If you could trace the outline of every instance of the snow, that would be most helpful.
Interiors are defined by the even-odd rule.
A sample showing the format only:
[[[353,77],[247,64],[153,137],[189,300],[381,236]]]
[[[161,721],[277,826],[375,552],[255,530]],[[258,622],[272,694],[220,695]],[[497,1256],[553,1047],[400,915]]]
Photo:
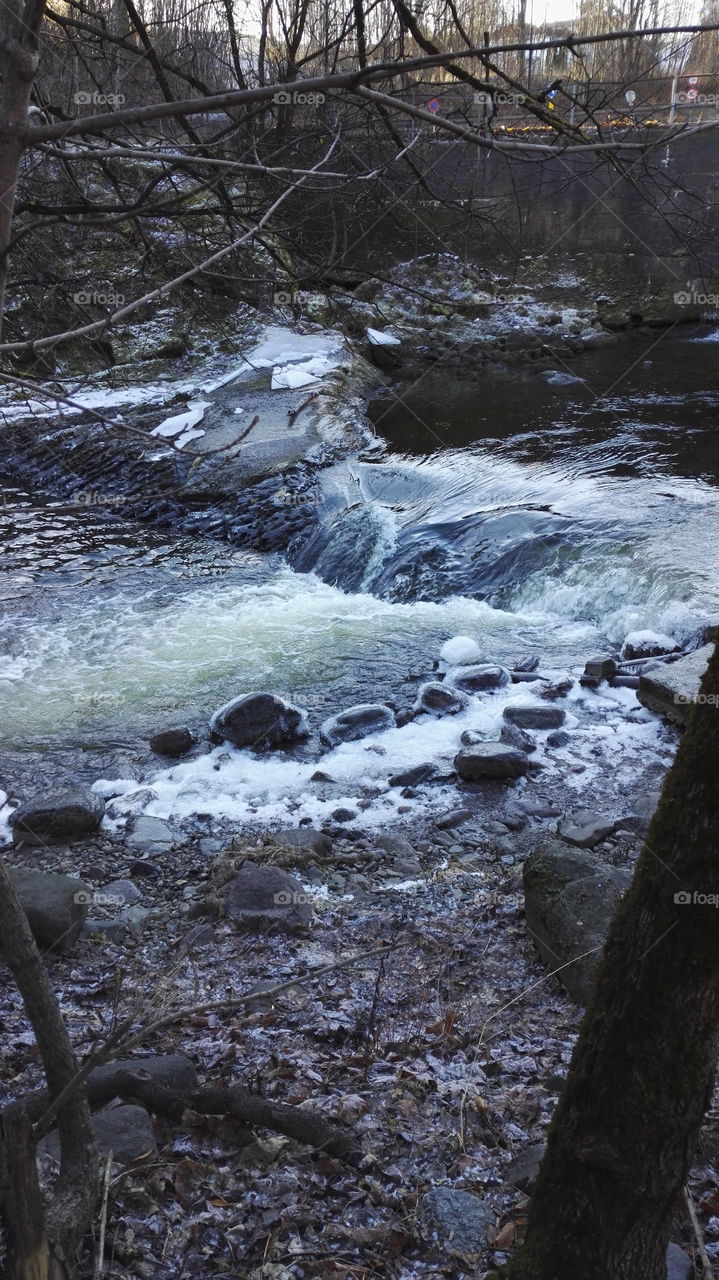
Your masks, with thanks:
[[[211,406],[211,401],[200,401],[189,404],[185,412],[169,417],[152,430],[151,435],[170,438],[175,437],[181,437],[175,442],[180,445],[190,439],[204,435],[204,431],[195,431],[191,430],[203,419],[206,409]]]
[[[641,654],[645,653],[649,655],[653,652],[661,652],[670,653],[677,649],[677,641],[665,634],[646,629],[644,630],[631,632],[625,636],[622,648],[623,656],[630,647]]]
[[[401,345],[399,339],[385,332],[368,327],[366,331],[371,344],[380,346]]]
[[[460,665],[470,665],[481,660],[482,654],[480,649],[475,640],[467,636],[458,636],[447,641],[440,650],[439,656],[441,661],[449,666]]]
[[[12,843],[12,835],[9,820],[14,807],[9,804],[7,793],[0,789],[0,848]]]

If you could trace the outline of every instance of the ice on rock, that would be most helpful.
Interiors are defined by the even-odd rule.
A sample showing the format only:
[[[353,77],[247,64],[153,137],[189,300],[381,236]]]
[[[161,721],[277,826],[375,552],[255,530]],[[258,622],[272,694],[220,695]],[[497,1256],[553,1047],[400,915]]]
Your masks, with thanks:
[[[369,340],[372,345],[381,346],[400,345],[399,339],[385,332],[368,327],[366,331]]]
[[[479,647],[475,640],[467,636],[457,636],[447,641],[441,648],[439,656],[441,661],[449,666],[462,665],[471,665],[480,661],[482,655]]]

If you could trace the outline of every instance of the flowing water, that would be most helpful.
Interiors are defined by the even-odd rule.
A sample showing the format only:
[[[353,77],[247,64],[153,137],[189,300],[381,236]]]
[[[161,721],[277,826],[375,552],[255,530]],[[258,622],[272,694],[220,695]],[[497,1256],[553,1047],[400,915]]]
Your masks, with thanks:
[[[370,411],[388,450],[375,461],[352,459],[322,472],[321,525],[290,566],[281,556],[262,557],[206,539],[163,533],[88,510],[43,503],[6,482],[0,507],[1,572],[0,681],[4,743],[16,750],[87,744],[129,744],[168,722],[201,724],[219,703],[250,689],[271,689],[304,705],[316,720],[353,702],[391,698],[411,702],[413,673],[428,672],[442,642],[456,633],[477,636],[486,654],[505,661],[538,652],[547,668],[574,667],[595,651],[615,647],[629,630],[649,627],[691,642],[708,620],[719,617],[719,377],[719,332],[699,330],[637,337],[552,370],[520,367],[464,382],[435,367],[413,385],[398,386],[375,401]]]

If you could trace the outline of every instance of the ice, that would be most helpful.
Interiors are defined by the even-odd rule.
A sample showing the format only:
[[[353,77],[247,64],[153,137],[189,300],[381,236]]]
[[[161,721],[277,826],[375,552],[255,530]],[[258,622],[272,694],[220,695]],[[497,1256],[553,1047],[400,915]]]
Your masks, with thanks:
[[[0,790],[0,848],[12,843],[12,835],[9,820],[14,807],[9,804],[8,797],[4,791]]]
[[[677,648],[677,642],[667,635],[647,629],[634,631],[626,635],[622,648],[622,656],[630,648],[636,650],[640,657],[644,654],[649,655],[654,651],[670,653]]]
[[[460,665],[469,665],[480,661],[482,656],[481,650],[475,640],[467,636],[458,636],[447,641],[440,650],[439,656],[441,661],[449,666]]]
[[[399,339],[385,332],[368,327],[366,331],[371,344],[380,346],[401,345]]]
[[[171,438],[179,435],[178,446],[183,438],[182,433],[185,433],[185,440],[200,435],[204,435],[204,431],[189,432],[203,419],[206,408],[211,406],[212,402],[200,400],[189,404],[185,412],[169,417],[152,430],[151,435]]]

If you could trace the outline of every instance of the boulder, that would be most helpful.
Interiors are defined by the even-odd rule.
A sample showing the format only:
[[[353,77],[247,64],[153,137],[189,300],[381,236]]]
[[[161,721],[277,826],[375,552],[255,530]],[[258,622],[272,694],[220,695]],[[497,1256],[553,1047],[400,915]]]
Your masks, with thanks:
[[[324,721],[320,730],[320,739],[326,745],[334,747],[344,742],[354,741],[375,733],[382,732],[395,727],[395,714],[389,707],[383,704],[366,703],[356,705]]]
[[[397,834],[381,834],[376,839],[376,844],[378,848],[391,855],[412,859],[416,857],[416,852],[413,846],[404,836]]]
[[[524,1149],[512,1160],[505,1173],[504,1178],[505,1184],[514,1187],[518,1190],[531,1195],[536,1181],[540,1165],[546,1149],[546,1143],[538,1143]]]
[[[135,1105],[121,1105],[92,1116],[92,1124],[100,1157],[106,1157],[112,1152],[114,1161],[126,1165],[156,1153],[157,1146],[150,1116],[143,1107]],[[57,1132],[53,1131],[40,1141],[37,1150],[40,1155],[47,1154],[59,1159],[60,1146]]]
[[[455,758],[454,765],[458,775],[464,781],[474,782],[489,778],[502,779],[515,779],[526,773],[529,767],[526,754],[514,747],[498,742],[482,742],[462,749]]]
[[[558,730],[549,734],[546,740],[546,745],[551,748],[556,749],[561,749],[569,745],[571,738],[570,734],[563,730]]]
[[[528,754],[532,752],[536,749],[536,744],[530,736],[521,728],[513,724],[506,723],[501,727],[500,738],[500,742]]]
[[[121,1097],[127,1090],[127,1073],[139,1072],[149,1075],[154,1083],[168,1088],[188,1090],[196,1088],[198,1084],[196,1070],[193,1062],[181,1053],[172,1055],[157,1055],[141,1058],[124,1058],[93,1068],[88,1077],[88,1085],[92,1088],[100,1088],[106,1091],[105,1096],[109,1101],[112,1089],[116,1090],[115,1096]]]
[[[66,791],[49,792],[22,804],[9,816],[14,839],[17,844],[39,845],[59,843],[87,838],[97,832],[105,812],[105,801],[89,789],[79,788]]]
[[[438,682],[428,682],[418,689],[417,698],[413,709],[415,713],[426,712],[435,715],[452,715],[460,713],[469,705],[469,700],[466,695],[444,683]]]
[[[331,855],[332,849],[332,840],[327,834],[309,826],[292,829],[281,829],[276,836],[277,843],[286,846],[305,852],[321,856]]]
[[[42,950],[66,951],[74,945],[82,931],[93,894],[92,888],[78,878],[60,874],[48,873],[22,868],[10,868],[9,873],[38,947]]]
[[[438,830],[449,830],[458,826],[471,819],[472,815],[469,809],[463,808],[457,808],[444,813],[435,819],[435,825]]]
[[[171,728],[158,732],[150,738],[149,745],[155,753],[171,758],[180,757],[188,752],[194,744],[195,737],[189,728],[184,727]]]
[[[290,932],[309,924],[312,918],[312,909],[309,897],[305,894],[301,881],[278,867],[270,865],[261,865],[248,860],[244,862],[230,883],[224,908],[226,916],[242,929],[258,932]]]
[[[454,671],[448,678],[454,688],[470,694],[496,690],[507,685],[511,682],[510,672],[505,668],[496,664],[485,663],[461,668]]]
[[[666,717],[681,725],[686,723],[692,705],[698,697],[701,681],[706,670],[714,646],[710,644],[670,664],[664,664],[640,675],[637,697],[642,704],[655,713]]]
[[[646,835],[649,829],[651,821],[658,806],[661,796],[661,791],[653,791],[647,793],[636,800],[631,813],[623,817],[621,821],[622,828],[630,830],[640,835]]]
[[[620,655],[623,660],[632,660],[670,654],[681,651],[681,646],[672,638],[666,635],[648,630],[633,632],[625,636]]]
[[[213,743],[227,741],[240,748],[251,748],[258,750],[275,748],[307,736],[308,732],[305,712],[273,694],[252,692],[244,694],[230,701],[213,714],[210,721],[210,736]]]
[[[527,706],[511,705],[505,708],[503,715],[505,722],[523,729],[544,730],[558,729],[566,720],[566,713],[561,709],[553,706],[535,705]]]
[[[136,850],[143,852],[158,853],[170,849],[175,842],[175,837],[171,828],[166,821],[161,818],[142,814],[131,819],[130,826],[126,836],[126,842]]]
[[[428,1241],[440,1247],[441,1251],[455,1257],[465,1258],[480,1255],[487,1247],[487,1232],[494,1222],[494,1211],[480,1198],[468,1192],[445,1186],[436,1186],[425,1194],[420,1201],[418,1217],[422,1233]]]
[[[544,963],[553,971],[563,966],[557,976],[567,991],[581,1004],[588,1000],[605,937],[616,908],[631,879],[629,870],[604,865],[594,855],[573,849],[555,840],[545,840],[525,860],[523,871],[526,925]]]
[[[436,771],[435,766],[430,763],[425,763],[407,769],[389,777],[388,782],[391,787],[414,787],[431,778]]]
[[[562,839],[579,848],[592,848],[603,840],[615,830],[618,824],[616,820],[608,819],[590,810],[578,810],[564,816],[558,827],[558,834]]]

